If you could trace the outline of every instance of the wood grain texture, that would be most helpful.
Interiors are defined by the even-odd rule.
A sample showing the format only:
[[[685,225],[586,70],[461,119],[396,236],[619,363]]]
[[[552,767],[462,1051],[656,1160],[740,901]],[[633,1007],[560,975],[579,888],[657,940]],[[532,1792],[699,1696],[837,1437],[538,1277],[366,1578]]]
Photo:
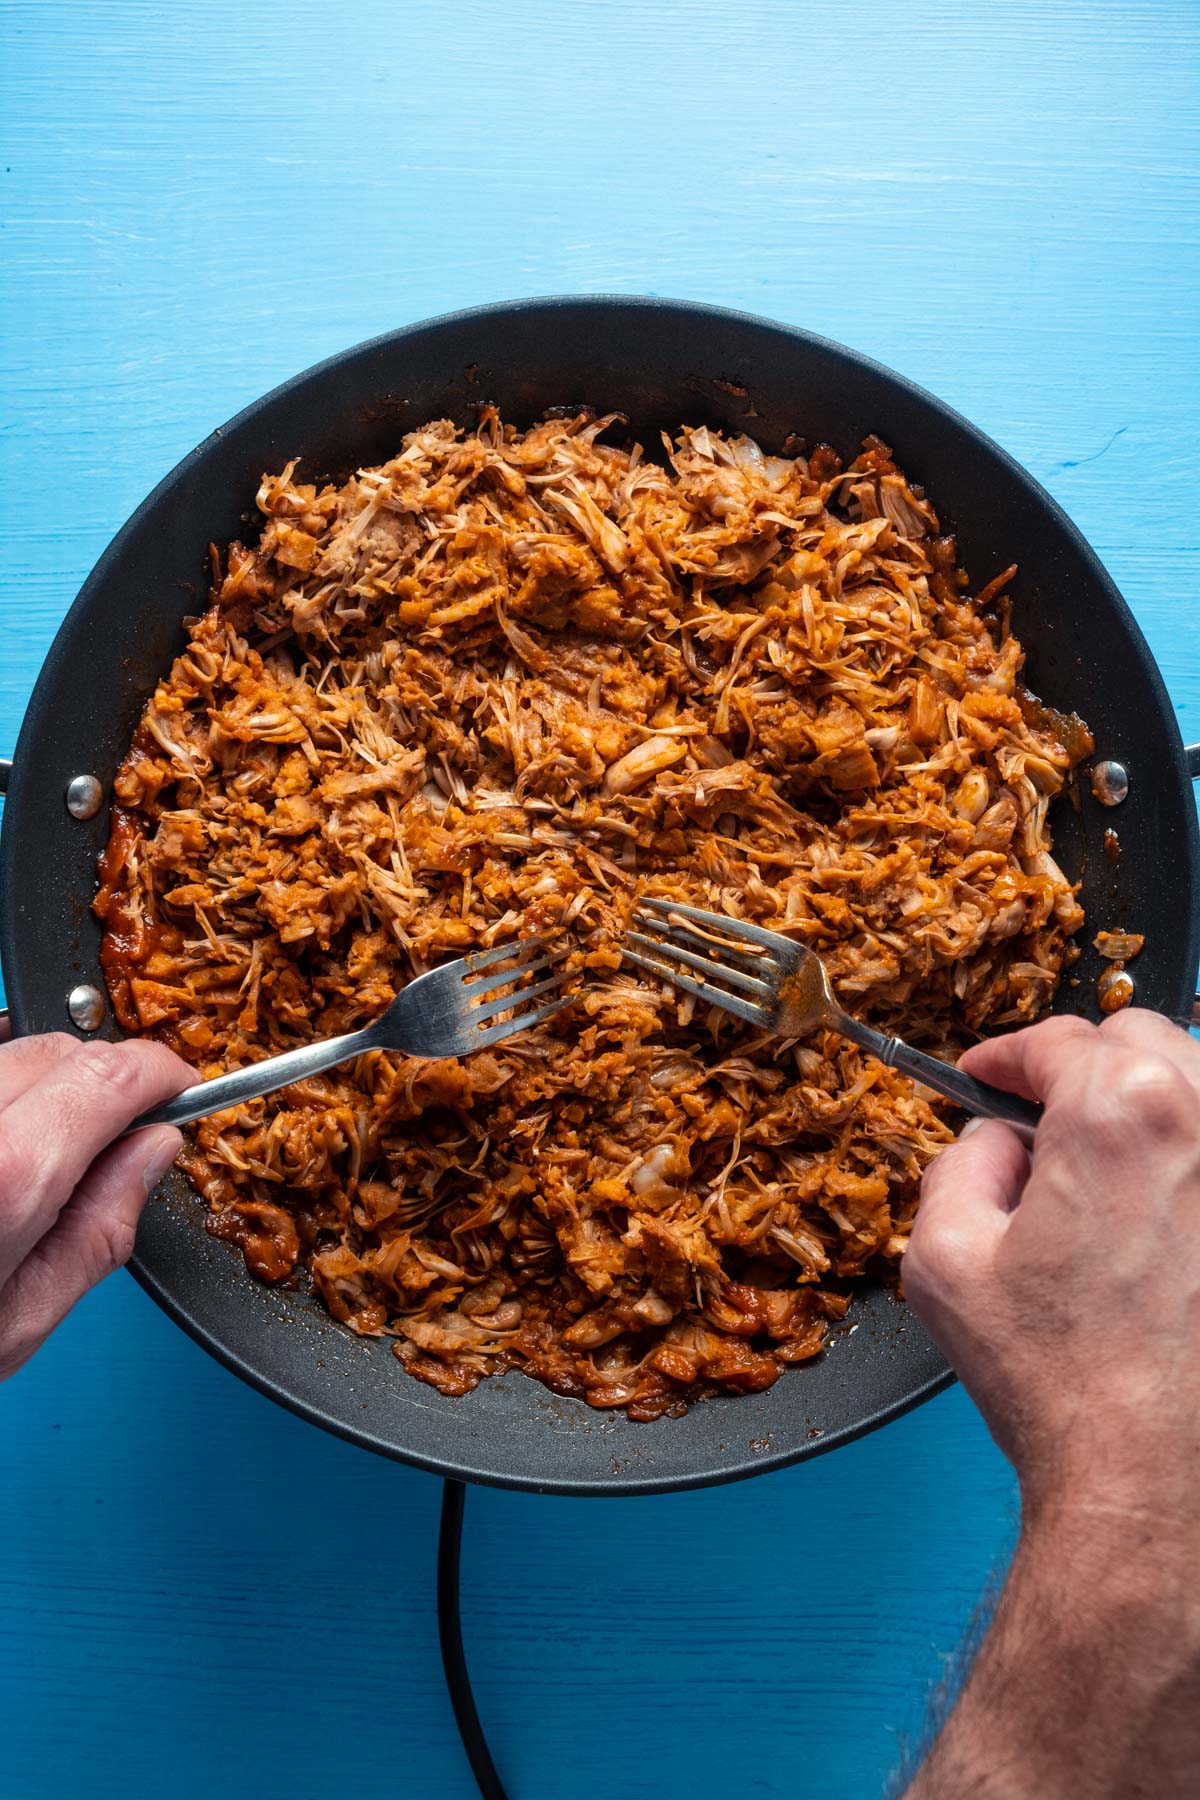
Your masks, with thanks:
[[[280,379],[359,338],[444,309],[524,294],[601,290],[690,296],[766,313],[851,343],[930,387],[995,436],[1049,486],[1101,553],[1148,633],[1189,737],[1200,737],[1200,613],[1197,609],[1197,10],[1182,0],[942,0],[898,15],[892,6],[672,0],[346,2],[38,0],[0,6],[3,51],[0,489],[0,751],[10,751],[41,658],[84,573],[141,496],[208,429]],[[122,1276],[90,1299],[28,1371],[0,1393],[0,1792],[9,1800],[115,1800],[132,1792],[302,1800],[344,1789],[467,1800],[472,1792],[440,1681],[431,1600],[437,1484],[304,1428],[212,1365]],[[515,1800],[646,1800],[719,1791],[772,1800],[876,1795],[1013,1532],[1014,1488],[971,1406],[957,1391],[836,1457],[736,1488],[655,1501],[584,1503],[479,1492],[469,1502],[464,1611],[481,1707]]]

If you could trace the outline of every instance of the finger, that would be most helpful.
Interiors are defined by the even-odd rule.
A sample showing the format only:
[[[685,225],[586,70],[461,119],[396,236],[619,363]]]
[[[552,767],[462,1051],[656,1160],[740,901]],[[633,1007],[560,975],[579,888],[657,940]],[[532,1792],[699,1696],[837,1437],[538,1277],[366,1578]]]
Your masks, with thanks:
[[[0,1044],[6,1043],[12,1037],[12,1029],[10,1016],[7,1009],[0,1009]]]
[[[1029,1173],[1029,1156],[1016,1133],[998,1120],[972,1120],[953,1144],[949,1146],[925,1169],[917,1225],[931,1231],[943,1229],[950,1220],[962,1221],[966,1227],[991,1232],[1001,1228],[1016,1204]]]
[[[1014,1131],[996,1121],[973,1121],[955,1143],[944,1150],[925,1171],[918,1212],[903,1265],[904,1292],[926,1324],[936,1333],[939,1319],[946,1313],[961,1310],[961,1295],[986,1271],[1003,1236],[1029,1173],[1029,1157]]]
[[[178,1091],[193,1078],[189,1066],[162,1046],[144,1041],[115,1044],[93,1041],[78,1044],[0,1114],[0,1283],[1,1287],[53,1224],[92,1162],[140,1113]]]
[[[56,1032],[22,1037],[0,1045],[0,1112],[9,1105],[74,1049],[80,1041],[67,1033]]]
[[[1148,1008],[1128,1007],[1106,1018],[1099,1027],[1101,1042],[1107,1044],[1119,1044],[1126,1049],[1148,1051],[1166,1059],[1196,1087],[1200,1090],[1200,1045],[1183,1026]]]
[[[182,1134],[172,1127],[139,1133],[105,1151],[91,1167],[54,1224],[0,1291],[0,1380],[20,1368],[86,1292],[127,1261],[133,1247],[138,1220],[148,1196],[174,1160],[182,1144]]]
[[[971,1075],[1029,1099],[1051,1103],[1056,1087],[1073,1067],[1082,1051],[1093,1049],[1099,1041],[1099,1027],[1086,1020],[1072,1016],[1058,1016],[1026,1028],[975,1044],[961,1056],[959,1066]]]

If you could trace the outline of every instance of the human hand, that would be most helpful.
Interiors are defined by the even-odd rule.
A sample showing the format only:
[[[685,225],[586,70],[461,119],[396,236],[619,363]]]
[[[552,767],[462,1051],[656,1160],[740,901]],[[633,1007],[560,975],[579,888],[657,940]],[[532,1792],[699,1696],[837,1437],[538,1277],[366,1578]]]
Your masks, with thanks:
[[[165,1047],[146,1041],[112,1044],[49,1033],[0,1044],[0,1380],[18,1370],[87,1291],[128,1259],[144,1202],[181,1147],[182,1135],[173,1127],[148,1128],[119,1143],[112,1142],[136,1116],[194,1081],[194,1071]]]
[[[906,1294],[957,1371],[1020,1477],[1026,1519],[1047,1508],[1157,1520],[1176,1534],[1183,1525],[1200,1538],[1196,1477],[1200,1461],[1200,1046],[1183,1030],[1148,1010],[1128,1009],[1096,1025],[1063,1016],[973,1047],[961,1061],[971,1074],[1046,1104],[1031,1159],[1007,1126],[980,1122],[928,1168],[903,1277]]]
[[[955,1708],[908,1793],[910,1800],[951,1800],[965,1792],[1011,1800],[1030,1794],[1127,1797],[1190,1792],[1200,1760],[1200,1607],[1194,1597],[1194,1571],[1200,1548],[1200,1231],[1200,1044],[1156,1014],[1130,1008],[1097,1025],[1062,1017],[975,1047],[962,1060],[972,1074],[1046,1104],[1030,1157],[1007,1126],[982,1122],[930,1165],[904,1271],[905,1291],[962,1378],[1019,1475],[1022,1493],[1021,1534],[990,1629]]]

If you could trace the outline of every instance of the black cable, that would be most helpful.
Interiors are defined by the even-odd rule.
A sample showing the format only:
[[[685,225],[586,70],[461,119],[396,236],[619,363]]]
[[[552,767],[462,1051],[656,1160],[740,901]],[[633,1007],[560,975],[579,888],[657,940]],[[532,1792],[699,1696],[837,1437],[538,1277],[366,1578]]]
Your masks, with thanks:
[[[438,1625],[443,1669],[462,1743],[483,1800],[507,1800],[507,1795],[494,1766],[476,1708],[468,1673],[461,1631],[459,1584],[461,1539],[466,1489],[462,1482],[448,1478],[444,1482],[438,1549],[437,1590]]]

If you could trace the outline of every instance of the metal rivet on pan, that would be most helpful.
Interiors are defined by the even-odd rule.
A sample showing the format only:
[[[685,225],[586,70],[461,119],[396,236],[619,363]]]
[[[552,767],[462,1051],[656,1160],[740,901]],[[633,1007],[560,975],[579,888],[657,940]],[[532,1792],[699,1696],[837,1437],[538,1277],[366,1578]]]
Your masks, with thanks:
[[[87,820],[97,816],[103,801],[103,789],[99,780],[92,773],[75,776],[68,784],[65,797],[68,810],[75,819]]]
[[[1127,798],[1130,785],[1128,771],[1122,763],[1114,760],[1104,760],[1095,765],[1091,779],[1091,791],[1097,801],[1106,806],[1117,806]]]
[[[1117,1012],[1132,1002],[1135,991],[1132,978],[1119,962],[1106,968],[1099,978],[1097,986],[1098,998],[1101,1011],[1107,1015]]]
[[[67,999],[67,1009],[70,1020],[79,1029],[90,1032],[96,1030],[103,1021],[106,1009],[104,998],[97,988],[89,984],[81,984],[72,989]]]

